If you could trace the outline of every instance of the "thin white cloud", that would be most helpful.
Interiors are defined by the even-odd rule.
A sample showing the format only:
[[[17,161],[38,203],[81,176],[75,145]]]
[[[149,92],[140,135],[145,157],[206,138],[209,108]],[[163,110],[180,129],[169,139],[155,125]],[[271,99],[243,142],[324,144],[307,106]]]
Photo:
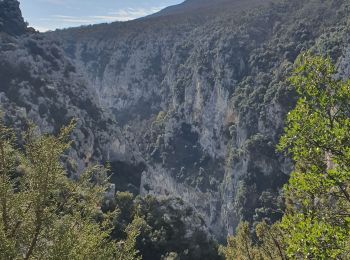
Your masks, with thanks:
[[[42,2],[53,4],[58,5],[62,5],[66,3],[66,1],[64,0],[39,0]]]
[[[58,23],[72,23],[72,25],[81,24],[91,24],[107,22],[120,21],[127,21],[135,19],[149,15],[156,12],[160,11],[163,7],[154,7],[150,8],[129,8],[121,9],[111,12],[107,13],[107,15],[82,16],[53,15],[49,18],[43,18],[39,20],[44,21],[48,21]]]
[[[45,27],[38,26],[34,26],[34,28],[40,32],[45,32],[50,31],[50,29]]]
[[[152,7],[150,8],[132,8],[120,9],[116,11],[112,12],[109,13],[110,17],[115,17],[113,18],[119,21],[125,21],[132,20],[137,18],[146,16],[159,11],[165,7]]]
[[[73,23],[82,24],[91,23],[93,20],[89,17],[79,17],[73,16],[59,15],[55,15],[51,17],[53,18],[45,19],[50,21],[54,20],[60,22],[69,23]]]
[[[116,21],[127,21],[132,20],[152,14],[158,12],[165,7],[151,7],[149,8],[124,8],[109,12],[105,15],[76,16],[66,15],[62,15],[58,14],[45,18],[38,18],[39,23],[35,24],[32,24],[33,27],[42,32],[53,30],[57,28],[64,28],[77,26],[82,25],[86,25],[102,23],[108,23]],[[44,1],[62,2],[65,0],[41,0]]]

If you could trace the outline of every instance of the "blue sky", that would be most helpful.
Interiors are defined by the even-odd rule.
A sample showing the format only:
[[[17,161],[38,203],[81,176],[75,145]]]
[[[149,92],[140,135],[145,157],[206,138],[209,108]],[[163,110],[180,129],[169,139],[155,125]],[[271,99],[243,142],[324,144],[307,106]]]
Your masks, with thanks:
[[[52,30],[59,28],[64,28],[90,24],[118,21],[125,21],[135,19],[156,12],[165,7],[183,2],[183,0],[19,0],[24,18],[31,26],[41,31]]]

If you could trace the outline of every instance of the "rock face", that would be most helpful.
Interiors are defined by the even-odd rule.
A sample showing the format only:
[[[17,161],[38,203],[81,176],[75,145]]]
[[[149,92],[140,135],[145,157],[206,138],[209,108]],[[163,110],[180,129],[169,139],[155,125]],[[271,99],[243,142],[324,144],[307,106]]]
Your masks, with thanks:
[[[276,208],[279,189],[285,183],[292,168],[291,163],[275,151],[275,146],[282,132],[285,115],[294,105],[295,95],[285,80],[298,54],[316,45],[325,47],[324,52],[333,51],[333,58],[338,58],[340,53],[329,49],[330,45],[325,36],[337,27],[337,37],[342,41],[346,40],[345,18],[346,6],[339,1],[318,1],[311,3],[303,1],[283,2],[272,4],[267,1],[201,1],[189,0],[180,5],[166,9],[148,18],[126,23],[117,23],[55,32],[48,37],[61,39],[65,51],[89,80],[89,88],[98,95],[100,104],[112,112],[125,133],[129,134],[132,145],[141,153],[146,166],[142,175],[140,190],[141,194],[180,197],[195,208],[203,217],[213,233],[222,238],[233,232],[238,222],[243,218],[252,221],[264,218],[276,219],[280,215],[271,213]],[[217,8],[207,8],[215,2]],[[327,22],[320,17],[328,17]]]
[[[73,148],[68,156],[75,161],[65,160],[67,167],[72,174],[78,174],[89,165],[96,162],[101,163],[108,161],[127,171],[137,154],[127,148],[131,145],[125,145],[126,139],[108,112],[104,111],[88,88],[88,83],[76,69],[73,62],[68,58],[58,43],[47,39],[42,35],[27,29],[20,12],[18,1],[11,0],[0,1],[0,19],[4,20],[0,35],[0,110],[4,112],[4,121],[18,129],[24,129],[29,119],[39,126],[42,132],[57,132],[62,126],[67,124],[74,118],[77,122],[77,126],[73,134]],[[138,193],[140,181],[141,171],[137,168],[128,180],[129,187],[121,187]],[[118,175],[114,177],[118,181]]]
[[[27,31],[27,27],[23,19],[21,12],[19,8],[19,2],[15,0],[0,0],[0,32],[4,32],[11,35],[19,35],[23,34]]]
[[[111,160],[116,185],[142,195],[151,194],[162,197],[180,197],[200,214],[212,233],[221,239],[232,233],[240,220],[256,221],[264,218],[272,221],[281,216],[274,211],[278,206],[278,197],[281,186],[285,183],[292,168],[291,162],[276,152],[275,146],[283,130],[285,114],[294,106],[295,94],[285,79],[289,75],[295,58],[303,51],[310,49],[329,54],[335,59],[341,58],[345,49],[341,46],[348,41],[348,4],[338,0],[324,1],[271,1],[215,0],[216,8],[208,8],[208,1],[188,0],[182,5],[165,10],[156,15],[130,22],[98,25],[53,32],[44,35],[10,39],[17,50],[7,50],[7,43],[2,45],[1,58],[9,64],[2,68],[1,78],[9,77],[1,87],[6,112],[12,106],[39,122],[42,128],[60,125],[75,115],[84,122],[77,128],[75,152],[78,159],[86,162]],[[10,74],[5,68],[17,68],[16,74]],[[57,42],[57,50],[50,50],[51,42]],[[49,118],[56,114],[60,115],[52,123]],[[342,67],[346,68],[347,61],[343,58]],[[23,66],[20,57],[26,57]]]

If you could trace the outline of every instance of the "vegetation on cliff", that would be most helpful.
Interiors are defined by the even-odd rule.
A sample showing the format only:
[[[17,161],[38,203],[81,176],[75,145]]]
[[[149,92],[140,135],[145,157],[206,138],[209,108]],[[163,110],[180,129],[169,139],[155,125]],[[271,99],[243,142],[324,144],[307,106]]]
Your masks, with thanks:
[[[295,162],[295,168],[288,183],[284,188],[284,196],[286,207],[282,220],[271,225],[263,222],[256,225],[255,232],[251,236],[249,224],[245,222],[240,225],[235,236],[228,239],[228,247],[224,251],[227,259],[349,259],[350,255],[350,114],[350,81],[339,79],[335,66],[329,59],[305,54],[298,59],[297,66],[290,80],[295,87],[300,97],[295,108],[288,114],[287,125],[285,132],[280,141],[279,150],[286,150]]]
[[[142,256],[142,260],[167,259],[179,259],[183,260],[202,259],[206,259],[217,260],[221,259],[218,253],[218,245],[214,239],[208,236],[208,231],[203,220],[192,208],[187,205],[180,199],[166,198],[160,199],[149,195],[145,197],[135,196],[127,192],[117,192],[113,205],[121,212],[117,216],[112,234],[112,238],[118,240],[127,238],[126,226],[130,225],[135,217],[140,217],[144,220],[146,225],[142,226],[140,233],[137,239],[136,246]]]
[[[349,20],[350,3],[343,0],[205,1],[216,4],[227,2],[222,8],[205,8],[200,13],[188,12],[182,15],[156,16],[129,22],[91,26],[43,34],[31,33],[22,19],[17,0],[0,0],[0,106],[5,112],[4,121],[20,132],[28,118],[36,123],[43,132],[56,132],[73,118],[80,118],[72,134],[72,150],[60,158],[72,180],[64,179],[63,190],[80,182],[86,188],[90,183],[78,178],[80,171],[92,163],[111,161],[112,181],[118,191],[130,191],[136,196],[120,192],[108,202],[99,203],[87,223],[103,233],[92,235],[108,249],[111,244],[116,257],[123,243],[111,242],[126,240],[135,217],[142,217],[131,235],[127,253],[132,260],[136,251],[145,259],[217,259],[216,244],[209,234],[223,240],[234,231],[239,221],[243,221],[234,237],[230,237],[226,253],[227,259],[280,259],[310,258],[317,259],[347,259],[349,218],[347,167],[348,99],[345,91],[347,84],[336,78],[350,75]],[[297,101],[295,90],[285,82],[298,55],[308,49],[327,55],[339,65],[339,76],[327,59],[306,57],[301,63],[292,80],[301,98],[295,110],[290,113],[287,131],[280,144],[290,152],[284,157],[274,149],[283,131],[285,117]],[[30,237],[19,239],[1,232],[0,251],[9,254],[27,250]],[[9,179],[13,184],[12,196],[21,195],[20,183],[26,181],[22,161],[16,159],[15,175]],[[24,220],[23,203],[13,223],[21,222],[31,235],[34,223],[33,214]],[[17,158],[26,156],[27,142],[14,141],[19,149],[14,149]],[[293,158],[296,163],[290,182],[282,192],[281,187],[288,181],[292,164],[287,157]],[[43,248],[54,246],[49,237],[39,236]],[[332,130],[324,109],[331,107]],[[57,195],[49,197],[49,203],[62,198]],[[79,208],[90,201],[74,201]],[[86,252],[95,246],[87,244]],[[49,248],[42,253],[50,255]],[[330,90],[321,88],[330,85]]]

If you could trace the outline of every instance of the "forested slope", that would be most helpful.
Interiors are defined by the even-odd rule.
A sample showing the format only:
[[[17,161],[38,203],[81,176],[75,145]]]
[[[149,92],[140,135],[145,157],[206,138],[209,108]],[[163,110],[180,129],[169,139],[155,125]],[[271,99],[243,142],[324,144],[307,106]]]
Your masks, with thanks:
[[[287,180],[292,167],[292,163],[274,150],[283,129],[285,116],[295,103],[295,93],[285,80],[292,68],[295,59],[301,52],[312,49],[322,54],[327,54],[347,67],[348,37],[348,3],[340,1],[215,1],[215,8],[208,8],[207,1],[186,1],[185,3],[150,17],[125,23],[116,23],[85,27],[50,33],[48,37],[60,38],[64,49],[89,80],[89,88],[97,92],[101,104],[112,112],[117,121],[133,141],[133,147],[140,151],[146,164],[141,181],[140,193],[180,197],[197,209],[213,232],[220,236],[233,231],[241,218],[252,221],[267,217],[272,220],[281,216],[275,210],[278,206],[279,189]]]
[[[240,220],[256,221],[266,218],[272,221],[281,217],[278,212],[280,187],[288,180],[292,167],[292,162],[276,152],[275,148],[283,129],[286,114],[293,108],[296,98],[294,91],[285,80],[292,68],[295,59],[302,52],[310,49],[322,54],[329,54],[339,65],[340,75],[349,75],[349,3],[340,0],[286,1],[215,1],[215,8],[208,7],[208,1],[187,1],[183,4],[146,18],[128,22],[97,25],[39,34],[27,29],[14,0],[3,0],[0,4],[13,11],[0,13],[1,22],[0,55],[0,90],[1,106],[7,122],[13,122],[20,128],[27,117],[34,120],[43,131],[55,131],[73,117],[78,118],[78,126],[74,133],[73,158],[77,159],[78,165],[66,162],[72,173],[76,173],[87,164],[110,161],[117,190],[128,191],[145,196],[150,194],[159,197],[180,198],[203,219],[203,225],[218,238],[224,240],[227,234],[233,232]]]

